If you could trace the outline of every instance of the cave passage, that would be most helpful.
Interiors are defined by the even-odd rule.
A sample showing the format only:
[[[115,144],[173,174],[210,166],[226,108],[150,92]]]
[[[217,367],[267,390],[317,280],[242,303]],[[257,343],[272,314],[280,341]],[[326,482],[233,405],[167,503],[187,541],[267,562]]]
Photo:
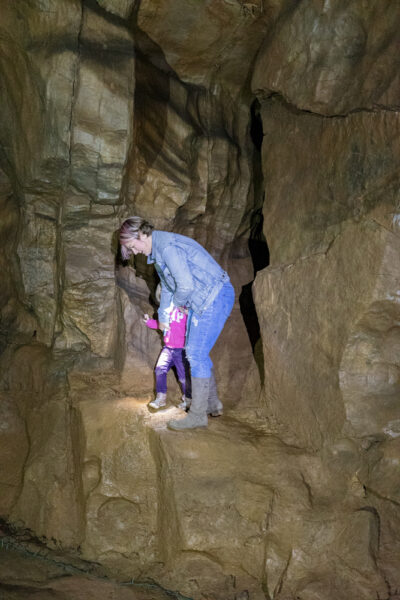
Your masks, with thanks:
[[[253,171],[254,204],[255,206],[250,219],[250,232],[248,242],[248,247],[253,265],[253,280],[243,286],[239,300],[241,312],[247,331],[255,359],[259,370],[262,384],[264,380],[264,372],[262,350],[262,345],[258,343],[261,338],[260,327],[256,309],[253,298],[252,286],[257,273],[269,265],[269,248],[263,232],[263,225],[264,219],[263,214],[264,190],[261,157],[261,152],[263,137],[263,128],[261,116],[259,111],[260,105],[257,99],[252,102],[250,109],[250,135],[253,145],[253,161],[252,165]]]

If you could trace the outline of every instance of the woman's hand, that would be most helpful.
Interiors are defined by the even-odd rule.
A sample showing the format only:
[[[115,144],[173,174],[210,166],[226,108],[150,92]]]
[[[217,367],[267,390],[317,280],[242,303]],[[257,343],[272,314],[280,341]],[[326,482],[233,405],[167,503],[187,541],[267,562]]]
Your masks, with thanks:
[[[171,328],[170,327],[169,323],[164,323],[160,322],[159,324],[160,328],[163,332],[166,331],[167,331]]]
[[[178,309],[180,312],[186,315],[188,315],[189,310],[188,308],[183,306],[179,306]]]

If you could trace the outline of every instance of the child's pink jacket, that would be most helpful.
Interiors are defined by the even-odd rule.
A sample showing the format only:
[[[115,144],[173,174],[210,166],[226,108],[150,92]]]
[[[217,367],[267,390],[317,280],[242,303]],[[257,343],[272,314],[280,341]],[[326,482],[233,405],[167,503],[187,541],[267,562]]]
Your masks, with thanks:
[[[187,315],[181,312],[176,307],[171,314],[170,323],[170,329],[164,334],[164,345],[171,348],[184,348],[185,344],[186,325],[187,321]],[[159,329],[159,322],[153,318],[146,321],[146,326],[152,329]]]

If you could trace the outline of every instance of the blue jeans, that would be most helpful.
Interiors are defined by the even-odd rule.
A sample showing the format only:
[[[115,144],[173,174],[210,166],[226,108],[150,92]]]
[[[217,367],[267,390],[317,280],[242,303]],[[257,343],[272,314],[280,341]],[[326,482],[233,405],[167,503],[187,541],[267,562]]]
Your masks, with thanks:
[[[192,313],[189,315],[186,338],[186,355],[190,365],[192,377],[201,378],[210,378],[213,364],[210,358],[209,354],[223,328],[226,321],[231,312],[234,302],[234,288],[229,281],[224,285],[212,304],[204,312],[200,317]]]

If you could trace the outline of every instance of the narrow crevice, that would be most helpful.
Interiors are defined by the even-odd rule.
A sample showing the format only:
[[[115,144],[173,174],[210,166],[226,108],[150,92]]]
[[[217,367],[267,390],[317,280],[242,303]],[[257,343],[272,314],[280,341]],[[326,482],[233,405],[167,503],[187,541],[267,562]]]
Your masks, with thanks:
[[[250,108],[249,134],[253,145],[253,176],[254,206],[250,221],[250,226],[248,246],[253,265],[253,280],[243,286],[239,299],[240,308],[249,338],[253,353],[259,372],[261,383],[264,384],[264,363],[261,339],[261,333],[256,308],[254,302],[252,288],[257,272],[262,270],[269,265],[269,249],[263,231],[263,222],[264,186],[261,156],[261,152],[264,134],[262,121],[260,113],[260,106],[258,100],[254,100]]]

